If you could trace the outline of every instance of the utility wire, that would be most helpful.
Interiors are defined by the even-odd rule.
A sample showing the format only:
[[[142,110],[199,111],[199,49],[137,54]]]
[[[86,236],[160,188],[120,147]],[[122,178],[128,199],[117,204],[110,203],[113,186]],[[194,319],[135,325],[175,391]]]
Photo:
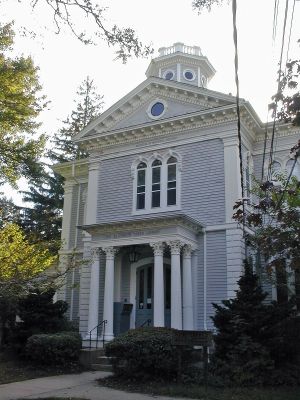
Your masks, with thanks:
[[[273,22],[273,31],[272,35],[273,43],[275,42],[277,29],[277,22],[278,12],[278,8],[279,0],[274,0],[274,5]]]
[[[291,18],[290,28],[289,35],[288,43],[287,47],[286,62],[288,62],[289,51],[290,45],[291,35],[293,23],[294,13],[295,8],[295,4],[296,0],[294,0],[293,5],[292,13]]]
[[[277,109],[278,105],[278,101],[277,96],[275,100],[274,115],[273,119],[272,132],[270,150],[269,158],[268,173],[268,180],[271,180],[273,156],[274,148],[275,127],[276,121]],[[286,0],[285,11],[283,30],[282,37],[281,47],[281,51],[279,65],[278,78],[277,95],[280,90],[281,78],[281,76],[283,53],[285,38],[286,25],[288,9],[289,0]]]
[[[284,196],[290,180],[293,174],[294,169],[297,162],[297,161],[299,154],[299,149],[296,153],[293,165],[292,166],[292,167],[286,182],[282,193],[281,196],[276,205],[275,210],[278,210],[284,198]]]
[[[245,214],[244,191],[244,183],[243,172],[242,151],[241,128],[240,106],[239,95],[239,86],[238,63],[238,55],[237,34],[236,13],[237,9],[237,5],[236,0],[232,0],[232,4],[233,26],[233,36],[235,51],[234,66],[235,64],[235,72],[236,94],[237,120],[237,126],[239,147],[240,175],[241,183],[242,199],[243,217],[244,215],[243,222],[243,233],[245,236]]]

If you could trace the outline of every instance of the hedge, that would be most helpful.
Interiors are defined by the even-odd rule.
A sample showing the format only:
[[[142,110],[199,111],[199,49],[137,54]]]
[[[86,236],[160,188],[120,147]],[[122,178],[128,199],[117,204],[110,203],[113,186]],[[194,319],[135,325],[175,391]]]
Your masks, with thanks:
[[[131,379],[146,379],[151,378],[172,379],[176,376],[178,367],[178,350],[173,344],[173,330],[166,328],[156,328],[148,327],[146,328],[140,328],[132,330],[120,335],[106,345],[105,350],[107,356],[112,357],[113,372],[118,376]],[[191,349],[184,351],[182,357],[182,363],[185,364],[191,360]]]
[[[48,334],[41,334],[33,335],[28,338],[25,348],[26,357],[37,364],[50,365],[64,365],[75,362],[78,362],[82,341],[79,333],[71,332],[60,332],[62,333]]]

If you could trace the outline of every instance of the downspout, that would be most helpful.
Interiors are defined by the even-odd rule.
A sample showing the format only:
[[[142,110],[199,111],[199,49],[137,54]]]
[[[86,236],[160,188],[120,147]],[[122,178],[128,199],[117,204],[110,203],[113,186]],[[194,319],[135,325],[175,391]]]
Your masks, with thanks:
[[[206,248],[207,244],[207,240],[206,231],[204,227],[203,230],[203,270],[204,268],[203,275],[203,302],[204,310],[203,314],[204,318],[204,329],[206,332],[207,328],[207,250]]]

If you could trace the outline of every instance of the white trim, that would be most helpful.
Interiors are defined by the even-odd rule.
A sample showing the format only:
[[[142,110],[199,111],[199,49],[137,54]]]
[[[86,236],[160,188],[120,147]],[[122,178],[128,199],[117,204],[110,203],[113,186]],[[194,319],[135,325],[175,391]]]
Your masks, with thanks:
[[[131,175],[133,179],[132,191],[133,195],[132,208],[132,215],[152,214],[156,213],[172,211],[181,209],[181,181],[182,161],[182,157],[176,152],[170,149],[169,149],[163,153],[153,152],[149,157],[140,156],[132,162],[131,171]],[[152,208],[151,206],[152,190],[152,162],[156,159],[162,162],[161,171],[161,206]],[[176,168],[176,205],[167,205],[167,170],[168,166],[167,162],[170,157],[174,157],[177,159]],[[137,174],[138,172],[137,167],[140,162],[144,162],[147,166],[146,171],[145,205],[145,208],[137,210]]]
[[[154,119],[152,120],[157,120],[163,117],[163,116],[166,112],[168,108],[168,105],[166,101],[160,98],[157,98],[150,102],[150,103],[146,111],[147,114],[149,118]],[[157,103],[162,103],[164,107],[164,109],[162,113],[157,116],[152,115],[151,111],[153,106]]]
[[[179,63],[177,63],[177,81],[180,82],[181,82],[181,64]]]
[[[201,87],[201,71],[199,66],[198,69],[198,87]]]

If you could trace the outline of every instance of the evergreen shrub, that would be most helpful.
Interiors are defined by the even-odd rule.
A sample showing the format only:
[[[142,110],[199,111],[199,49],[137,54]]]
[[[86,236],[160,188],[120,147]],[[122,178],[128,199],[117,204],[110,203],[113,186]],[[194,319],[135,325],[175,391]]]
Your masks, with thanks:
[[[172,329],[164,328],[147,327],[128,331],[120,335],[105,346],[106,355],[112,357],[113,371],[117,376],[132,380],[160,379],[165,380],[173,379],[176,375],[178,367],[178,353],[177,349],[172,343]],[[182,357],[182,363],[186,364],[190,359],[191,350],[184,350]]]
[[[78,362],[81,346],[81,337],[78,333],[72,332],[60,332],[62,333],[48,334],[40,334],[34,335],[28,338],[25,348],[26,357],[37,364],[62,366],[65,365]]]

